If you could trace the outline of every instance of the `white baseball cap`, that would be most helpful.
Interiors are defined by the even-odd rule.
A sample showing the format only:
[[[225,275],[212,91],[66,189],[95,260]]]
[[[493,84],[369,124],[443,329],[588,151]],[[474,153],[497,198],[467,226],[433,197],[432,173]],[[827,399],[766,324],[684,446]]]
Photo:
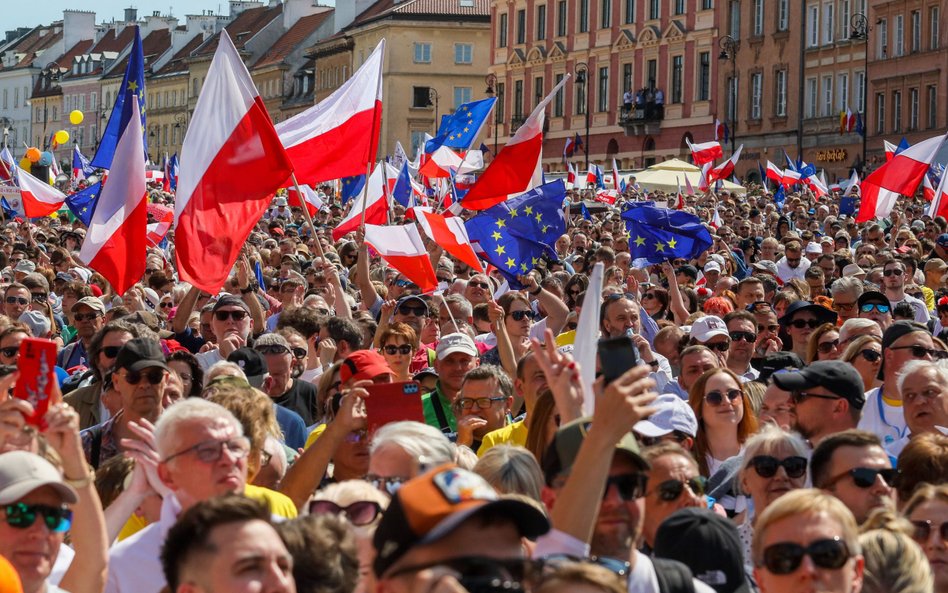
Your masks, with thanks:
[[[696,416],[692,408],[683,400],[675,394],[661,394],[651,405],[656,408],[655,412],[647,418],[636,423],[633,428],[635,432],[647,437],[659,437],[667,435],[676,430],[692,437],[696,436],[698,425]]]
[[[690,336],[701,343],[706,343],[712,338],[718,336],[730,336],[726,326],[722,319],[716,316],[705,316],[699,318],[692,323]]]

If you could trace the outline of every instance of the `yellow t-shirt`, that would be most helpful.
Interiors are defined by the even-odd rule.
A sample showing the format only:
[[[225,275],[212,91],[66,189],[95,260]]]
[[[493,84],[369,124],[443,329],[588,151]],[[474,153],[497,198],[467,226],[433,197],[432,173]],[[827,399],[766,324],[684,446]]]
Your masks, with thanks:
[[[308,436],[303,449],[308,449],[322,434],[326,429],[328,425],[324,423],[314,427],[312,431]]]
[[[513,423],[504,427],[490,432],[485,435],[477,452],[478,457],[482,457],[488,449],[496,445],[505,444],[521,446],[525,446],[528,432],[527,426],[524,419]]]

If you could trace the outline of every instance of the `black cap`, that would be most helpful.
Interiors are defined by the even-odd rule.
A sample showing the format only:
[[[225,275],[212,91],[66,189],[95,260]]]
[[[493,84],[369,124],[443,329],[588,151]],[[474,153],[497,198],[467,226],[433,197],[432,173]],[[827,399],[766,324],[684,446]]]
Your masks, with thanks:
[[[656,533],[653,551],[656,557],[676,560],[688,566],[696,579],[701,581],[719,593],[750,593],[743,565],[743,550],[737,528],[730,520],[704,508],[684,508],[670,515],[659,527]]]
[[[865,291],[858,297],[857,303],[860,308],[865,304],[879,304],[890,305],[890,301],[883,293],[876,291]]]
[[[862,378],[853,366],[842,361],[834,360],[814,362],[802,370],[777,374],[773,375],[774,384],[786,391],[803,391],[815,387],[822,387],[834,394],[846,399],[850,405],[857,409],[862,409],[865,403],[865,387]]]
[[[787,369],[803,369],[804,363],[798,355],[789,351],[781,351],[772,353],[759,360],[756,367],[760,374],[757,380],[766,384],[772,376],[779,371],[783,371]]]
[[[234,306],[239,307],[248,313],[250,312],[248,306],[241,298],[231,294],[224,294],[218,298],[213,307],[212,312],[216,312],[220,309],[227,306]]]
[[[836,323],[838,316],[834,311],[820,305],[807,301],[796,301],[787,307],[784,314],[778,321],[781,326],[786,326],[792,319],[795,314],[802,311],[808,311],[814,314],[821,323]]]
[[[165,362],[165,355],[159,343],[153,339],[145,338],[134,338],[123,345],[116,356],[115,369],[125,369],[129,371],[138,371],[145,368],[156,367],[171,371]]]
[[[698,276],[698,271],[696,267],[688,264],[677,267],[676,274],[685,274],[692,278],[696,280]]]
[[[883,334],[881,345],[884,354],[885,350],[889,349],[893,343],[908,334],[919,332],[929,333],[927,327],[913,321],[901,320],[893,323],[887,328]],[[881,380],[884,379],[884,355],[878,371],[877,378]]]
[[[236,363],[243,371],[250,385],[257,388],[261,387],[265,377],[268,373],[268,366],[266,361],[262,354],[251,348],[247,347],[242,347],[235,350],[227,357],[226,361]]]

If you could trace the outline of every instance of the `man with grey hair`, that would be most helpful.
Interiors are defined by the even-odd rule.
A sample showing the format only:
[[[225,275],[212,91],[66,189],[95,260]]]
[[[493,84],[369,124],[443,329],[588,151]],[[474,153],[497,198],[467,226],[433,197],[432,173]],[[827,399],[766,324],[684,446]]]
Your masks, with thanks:
[[[885,447],[887,452],[891,457],[898,457],[910,440],[926,433],[941,433],[948,429],[948,364],[942,361],[911,360],[905,364],[897,379],[897,387],[902,399],[903,414],[909,433]]]
[[[510,378],[501,367],[493,365],[483,365],[468,372],[464,377],[459,395],[453,404],[455,416],[457,420],[457,444],[468,446],[477,452],[484,436],[491,431],[502,428],[507,424],[511,407],[513,403],[513,384]]]
[[[433,467],[455,461],[455,447],[441,431],[430,425],[413,421],[399,421],[383,425],[374,434],[371,442],[369,468],[365,479],[382,491],[392,494],[403,483]]]
[[[840,319],[844,322],[858,317],[858,300],[864,290],[863,285],[857,278],[851,277],[842,277],[833,282],[830,289],[833,300],[833,308],[837,313]]]
[[[881,340],[882,336],[882,330],[880,326],[876,321],[866,318],[852,318],[844,322],[839,330],[840,351],[856,338],[863,335],[873,335]]]
[[[244,436],[241,424],[225,407],[199,398],[187,398],[174,404],[164,411],[156,424],[154,438],[158,463],[158,476],[171,493],[164,498],[159,521],[111,547],[109,558],[109,571],[105,593],[159,593],[166,583],[160,562],[160,551],[168,531],[181,513],[199,502],[228,493],[244,493],[247,477],[247,461],[251,442]]]
[[[447,306],[441,306],[439,312],[439,327],[444,327],[445,324],[454,321],[460,323],[465,322],[469,325],[473,325],[473,307],[469,301],[461,294],[452,294],[445,297],[442,304]]]
[[[310,383],[296,380],[292,376],[293,355],[289,344],[285,338],[278,334],[263,334],[255,341],[253,349],[262,356],[266,363],[268,378],[262,388],[275,403],[299,414],[307,426],[313,425],[319,416],[316,409],[317,389]]]

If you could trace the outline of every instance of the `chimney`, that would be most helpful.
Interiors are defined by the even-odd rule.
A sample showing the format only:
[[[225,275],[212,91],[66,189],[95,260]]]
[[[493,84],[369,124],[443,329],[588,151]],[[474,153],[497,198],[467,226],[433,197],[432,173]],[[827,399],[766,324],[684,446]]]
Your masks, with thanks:
[[[95,11],[71,10],[63,10],[63,38],[64,52],[69,50],[81,41],[95,38]]]
[[[137,9],[132,7],[124,9],[124,19],[126,23],[132,23],[137,21]]]

